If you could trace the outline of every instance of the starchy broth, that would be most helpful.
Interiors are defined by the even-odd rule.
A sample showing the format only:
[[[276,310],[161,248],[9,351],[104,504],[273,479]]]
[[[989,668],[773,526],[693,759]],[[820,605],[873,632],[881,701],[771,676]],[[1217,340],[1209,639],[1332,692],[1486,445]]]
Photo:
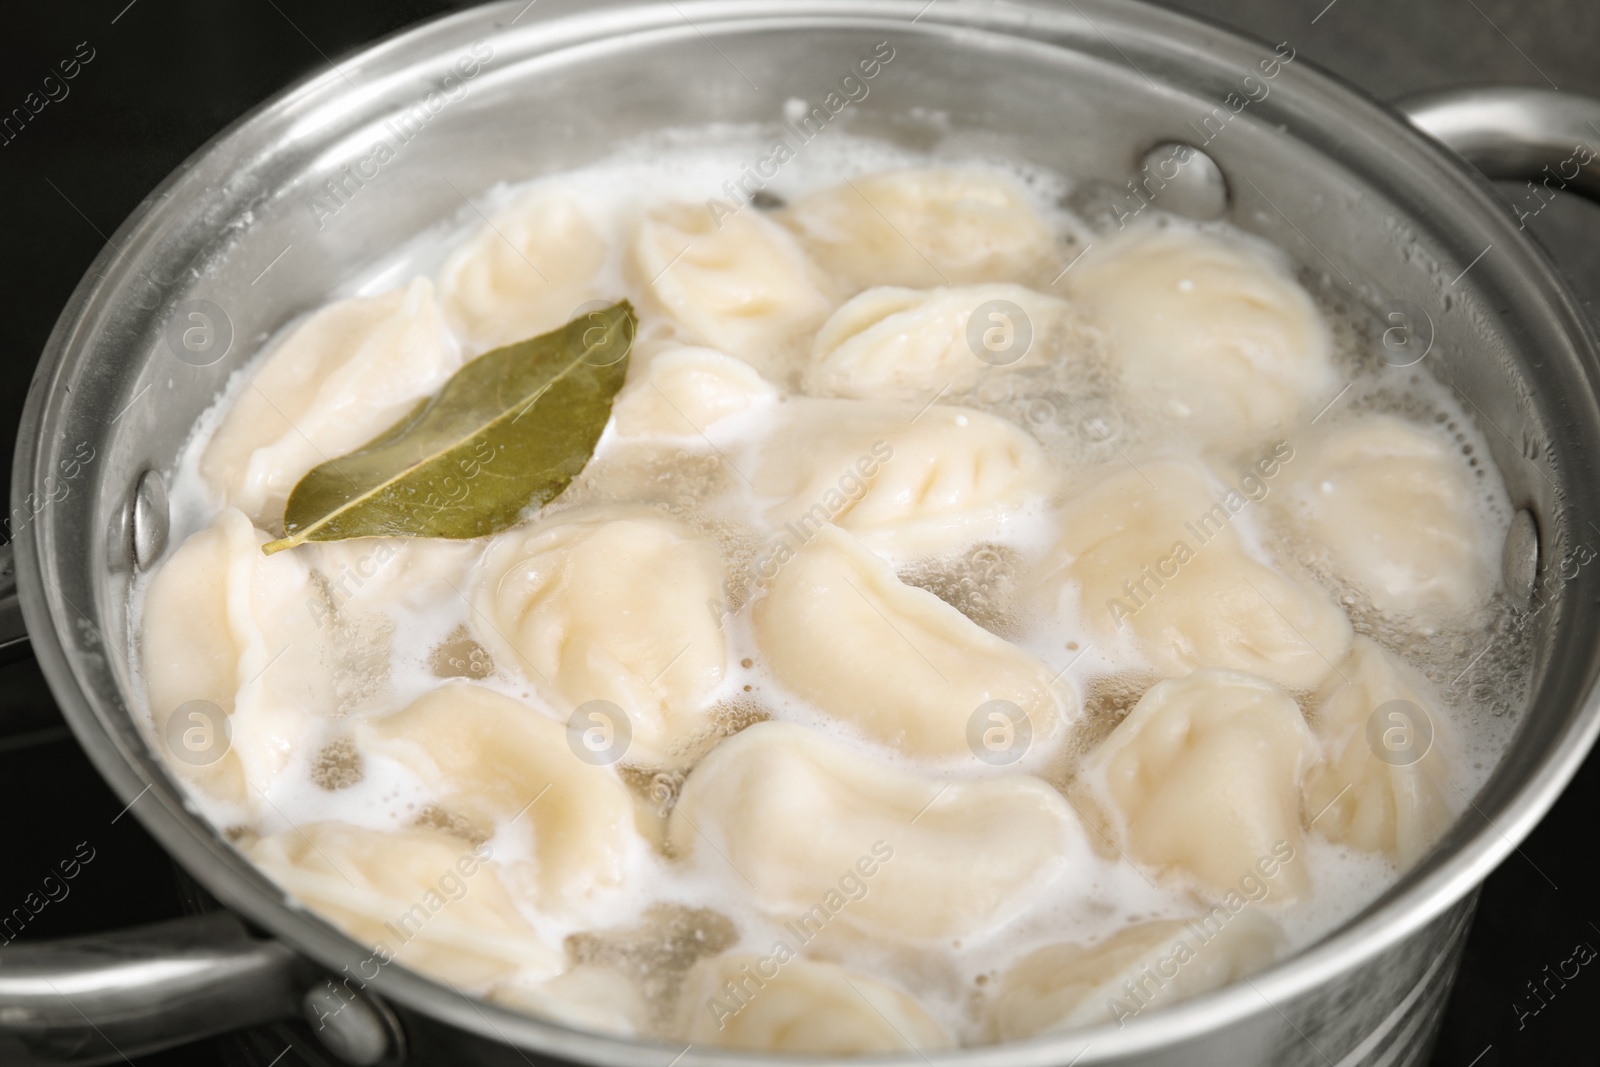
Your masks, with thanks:
[[[686,1040],[845,1053],[988,1043],[1048,1029],[1119,1022],[1228,982],[1314,941],[1383,893],[1468,804],[1520,714],[1528,662],[1499,584],[1497,558],[1511,512],[1485,441],[1426,366],[1388,367],[1372,334],[1273,247],[1227,226],[1165,218],[1101,234],[1069,213],[1060,177],[988,160],[931,158],[832,133],[784,168],[757,203],[728,202],[724,184],[764,148],[747,130],[667,134],[581,171],[494,189],[483,208],[503,234],[464,214],[407,243],[332,298],[356,299],[316,349],[302,322],[287,324],[200,420],[173,479],[174,549],[134,590],[132,617],[152,736],[207,817],[296,897],[389,959],[568,1025]],[[627,296],[640,312],[630,371],[592,461],[561,496],[515,529],[473,542],[362,538],[261,555],[289,487],[312,464],[356,446],[486,348],[559,327],[587,304]],[[916,254],[949,284],[914,288],[903,250],[865,242],[848,271],[829,273],[858,227],[933,210],[970,213],[969,246]],[[298,393],[309,436],[249,406],[253,380],[296,347],[334,389]],[[579,759],[568,717],[597,697],[623,706],[632,737],[617,763]],[[232,740],[214,762],[175,751],[171,716],[196,699],[229,713]],[[1383,747],[1362,702],[1423,709],[1425,755]],[[1002,309],[991,334],[970,325],[975,306]],[[1018,311],[1033,339],[1014,360]],[[1477,663],[1508,684],[1475,687]]]

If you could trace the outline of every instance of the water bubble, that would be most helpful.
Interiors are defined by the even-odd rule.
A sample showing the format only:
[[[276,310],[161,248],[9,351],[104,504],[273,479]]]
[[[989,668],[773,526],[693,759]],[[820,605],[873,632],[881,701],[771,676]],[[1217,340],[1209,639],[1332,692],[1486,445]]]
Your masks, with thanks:
[[[1024,416],[1028,424],[1035,428],[1047,427],[1053,424],[1057,419],[1057,412],[1053,403],[1047,398],[1039,397],[1028,401]]]
[[[324,746],[313,759],[310,773],[311,781],[321,789],[332,792],[348,788],[360,783],[364,777],[364,759],[350,738],[339,738]]]
[[[495,667],[492,657],[475,639],[464,624],[458,626],[438,645],[431,650],[429,657],[429,666],[435,676],[441,678],[467,677],[477,679],[487,678],[494,673]]]
[[[1123,435],[1125,428],[1124,417],[1119,409],[1105,409],[1099,411],[1083,414],[1079,421],[1079,428],[1085,440],[1092,446],[1110,446]]]
[[[1012,547],[981,543],[959,559],[918,562],[899,573],[902,582],[931,592],[985,629],[1003,636],[1016,633],[1019,623],[1012,610],[1012,604],[1017,591],[1017,577],[1021,570],[1019,553]]]
[[[655,804],[658,816],[665,817],[669,814],[675,805],[685,777],[682,773],[662,771],[655,774],[650,780],[648,793],[651,801]]]

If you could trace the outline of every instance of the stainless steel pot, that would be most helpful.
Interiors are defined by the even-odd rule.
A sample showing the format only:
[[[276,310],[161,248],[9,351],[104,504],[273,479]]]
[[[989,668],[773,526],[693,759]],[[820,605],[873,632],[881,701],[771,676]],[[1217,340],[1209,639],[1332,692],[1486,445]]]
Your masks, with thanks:
[[[174,858],[264,937],[221,915],[53,946],[9,947],[0,974],[0,1059],[9,1064],[98,1063],[351,997],[317,1035],[348,1062],[532,1063],[523,1051],[567,1061],[647,1067],[772,1063],[771,1057],[600,1037],[508,1012],[392,966],[336,995],[321,976],[355,970],[368,951],[292,904],[197,815],[129,715],[128,582],[168,547],[164,475],[198,415],[269,332],[399,241],[461,211],[490,184],[584,164],[633,134],[716,121],[777,123],[789,97],[818,101],[884,40],[895,57],[838,125],[914,146],[939,139],[1046,165],[1077,179],[1084,207],[1119,217],[1141,202],[1130,186],[1152,146],[1188,141],[1217,164],[1157,202],[1190,211],[1225,209],[1236,223],[1279,242],[1347,301],[1373,308],[1404,300],[1430,320],[1430,370],[1457,389],[1478,419],[1516,506],[1530,512],[1506,553],[1513,586],[1540,572],[1533,702],[1509,750],[1457,825],[1416,870],[1332,936],[1243,983],[1125,1025],[941,1056],[996,1067],[1074,1064],[1381,1065],[1420,1063],[1430,1046],[1480,883],[1548,809],[1599,729],[1600,620],[1579,608],[1600,598],[1600,578],[1572,552],[1600,532],[1600,501],[1586,480],[1600,464],[1597,343],[1571,296],[1485,179],[1413,126],[1291,55],[1175,14],[1116,0],[981,3],[967,0],[685,0],[660,4],[513,0],[426,24],[360,52],[265,104],[185,162],[118,230],[62,313],[33,381],[15,458],[16,584],[34,650],[73,729],[106,779]],[[1412,102],[1410,118],[1494,175],[1558,179],[1593,194],[1600,167],[1573,151],[1600,128],[1600,104],[1546,92],[1487,89]],[[417,128],[379,165],[371,149],[405,117]]]

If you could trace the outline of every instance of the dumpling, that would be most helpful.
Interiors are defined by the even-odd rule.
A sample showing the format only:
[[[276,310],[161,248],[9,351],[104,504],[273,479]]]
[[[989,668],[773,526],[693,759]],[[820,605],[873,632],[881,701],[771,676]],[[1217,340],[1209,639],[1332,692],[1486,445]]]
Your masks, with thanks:
[[[1048,285],[1058,268],[1053,234],[1012,181],[998,174],[962,169],[904,169],[866,175],[801,198],[782,216],[819,264],[853,291],[878,286],[930,287],[1005,282]]]
[[[668,203],[649,211],[640,223],[633,248],[633,267],[644,289],[692,340],[746,360],[763,372],[779,377],[793,351],[825,320],[834,303],[824,291],[825,281],[788,232],[755,211],[742,211],[717,220],[702,204]]]
[[[1185,227],[1133,229],[1092,251],[1065,277],[1070,293],[1104,329],[1127,396],[1151,409],[1166,434],[1188,433],[1209,443],[1255,437],[1273,426],[1287,424],[1309,404],[1332,394],[1337,387],[1331,360],[1331,336],[1310,297],[1286,269],[1249,245]]]
[[[319,629],[342,616],[357,612],[388,615],[395,622],[405,620],[411,629],[419,629],[415,614],[446,606],[465,609],[461,596],[467,576],[480,551],[482,544],[438,538],[387,538],[367,537],[328,542],[306,542],[294,551],[306,561],[321,595],[310,610]]]
[[[1288,515],[1305,537],[1328,548],[1332,570],[1358,584],[1381,612],[1411,617],[1430,628],[1467,614],[1487,601],[1493,583],[1492,556],[1476,513],[1471,473],[1461,455],[1430,434],[1392,416],[1372,416],[1328,431],[1303,449],[1304,458],[1294,464],[1286,498]]]
[[[246,854],[281,887],[356,940],[377,949],[377,961],[395,961],[426,974],[473,990],[514,974],[554,974],[562,968],[562,954],[544,942],[519,913],[491,858],[492,850],[434,830],[379,831],[336,822],[322,822],[302,826],[256,841]]]
[[[608,257],[608,247],[571,193],[542,184],[528,191],[481,228],[449,257],[439,275],[440,299],[449,321],[466,336],[471,350],[480,352],[520,341],[554,330],[570,321],[582,304],[601,297],[596,277]]]
[[[668,823],[668,842],[675,855],[702,858],[708,868],[735,879],[763,911],[788,921],[786,928],[803,943],[825,934],[835,918],[846,929],[887,938],[922,942],[980,936],[1022,913],[1052,881],[1091,860],[1082,829],[1067,802],[1044,782],[1026,775],[942,782],[866,758],[812,730],[791,723],[771,721],[754,724],[718,745],[690,772]]]
[[[1427,683],[1369,639],[1358,636],[1349,657],[1317,696],[1312,722],[1326,760],[1311,772],[1306,783],[1304,809],[1305,821],[1332,841],[1386,854],[1402,869],[1409,868],[1435,843],[1454,818],[1446,791],[1452,772],[1440,738],[1444,728],[1426,696]]]
[[[719,603],[725,569],[715,544],[645,508],[587,513],[508,531],[495,537],[478,567],[473,590],[473,629],[499,665],[521,672],[544,687],[562,713],[599,699],[616,704],[627,717],[632,736],[625,754],[632,763],[663,761],[673,741],[705,728],[728,665],[725,637],[707,604]]]
[[[911,996],[888,983],[831,963],[800,959],[789,944],[779,941],[768,956],[753,954],[723,956],[697,963],[686,975],[680,997],[678,1039],[700,1044],[753,1050],[839,1055],[952,1049],[956,1044],[940,1024]]]
[[[1023,515],[1042,508],[1056,487],[1056,478],[1040,446],[1027,432],[1002,418],[964,407],[875,404],[867,401],[796,399],[778,409],[776,426],[753,460],[741,462],[759,496],[773,500],[766,512],[769,522],[808,535],[828,521],[852,533],[875,550],[900,557],[947,556],[981,540],[1005,540],[1016,535]]]
[[[1303,863],[1293,862],[1303,849],[1299,796],[1304,775],[1318,758],[1316,742],[1293,698],[1271,682],[1236,671],[1207,670],[1152,686],[1087,761],[1087,779],[1102,795],[1127,856],[1143,865],[1182,868],[1213,892],[1237,892],[1243,878],[1275,878],[1274,890],[1291,896],[1304,892],[1309,882]]]
[[[988,632],[930,592],[901,583],[890,566],[849,535],[824,525],[813,540],[779,568],[765,595],[753,604],[753,624],[762,660],[781,684],[877,741],[915,757],[967,757],[972,753],[969,725],[983,704],[1005,700],[1026,714],[1029,737],[1016,754],[1020,758],[1028,745],[1042,747],[1055,739],[1067,706],[1074,704],[1068,690],[1057,694],[1050,669],[1014,646]]]
[[[609,768],[579,759],[569,746],[566,726],[480,685],[458,684],[437,688],[402,711],[369,724],[363,738],[366,747],[410,767],[433,791],[438,804],[488,837],[499,831],[530,838],[542,906],[548,910],[570,909],[597,891],[621,884],[639,837],[635,828],[631,793]]]
[[[1066,302],[1016,285],[983,285],[922,290],[891,287],[872,288],[854,297],[832,314],[817,335],[805,379],[807,391],[815,395],[928,402],[946,389],[958,392],[971,388],[986,368],[1017,365],[1030,356],[1036,364],[1070,310]]]
[[[255,804],[258,791],[267,789],[300,747],[315,715],[334,715],[340,703],[316,628],[318,600],[305,562],[293,552],[264,556],[259,547],[267,540],[238,509],[225,509],[212,524],[189,537],[155,572],[144,595],[138,658],[158,742],[169,765],[221,799],[240,804]],[[225,734],[217,734],[218,723],[193,720],[193,725],[172,726],[170,717],[189,701],[208,701],[229,716]]]
[[[612,968],[581,963],[551,979],[534,982],[513,979],[490,990],[488,999],[527,1013],[543,1017],[570,1027],[574,1026],[605,1034],[630,1036],[645,1032],[650,1020],[650,1008],[631,980]]]
[[[299,752],[318,719],[330,720],[392,706],[396,696],[391,666],[397,653],[396,630],[413,646],[442,639],[446,633],[428,634],[414,612],[460,615],[465,609],[460,592],[478,549],[471,544],[434,539],[366,538],[301,546],[295,551],[263,556],[259,548],[268,538],[235,509],[224,509],[210,526],[192,535],[154,573],[144,595],[139,663],[154,724],[176,768],[219,798],[252,804]],[[184,713],[186,725],[173,726],[168,718],[189,700],[207,700],[229,715],[226,736],[207,737],[214,727]],[[221,759],[172,747],[190,741],[226,745]]]
[[[612,412],[614,431],[622,438],[665,437],[701,437],[715,424],[753,410],[765,409],[777,401],[778,391],[747,363],[707,348],[679,347],[654,356],[639,379],[631,382],[618,394]]]
[[[1249,502],[1238,490],[1220,491],[1205,468],[1188,461],[1162,460],[1113,473],[1070,499],[1062,512],[1058,547],[1046,564],[1045,596],[1054,598],[1063,583],[1076,583],[1080,613],[1100,648],[1136,663],[1142,658],[1162,677],[1181,677],[1196,669],[1211,667],[1248,671],[1293,689],[1307,690],[1319,685],[1348,650],[1353,630],[1342,610],[1319,588],[1293,580],[1257,559],[1234,524]]]
[[[393,425],[422,399],[436,392],[460,365],[460,356],[447,331],[430,282],[420,277],[407,286],[376,297],[347,299],[328,305],[290,333],[255,368],[201,456],[200,471],[207,481],[262,529],[280,529],[285,502],[296,483],[315,466],[355,450]]]
[[[1050,945],[1030,953],[1003,975],[991,1018],[992,1037],[1002,1042],[1080,1027],[1113,1023],[1122,1026],[1133,1016],[1217,989],[1271,965],[1286,940],[1281,927],[1265,916],[1243,907],[1236,913],[1220,907],[1197,919],[1149,921],[1130,926],[1093,945],[1066,943]]]

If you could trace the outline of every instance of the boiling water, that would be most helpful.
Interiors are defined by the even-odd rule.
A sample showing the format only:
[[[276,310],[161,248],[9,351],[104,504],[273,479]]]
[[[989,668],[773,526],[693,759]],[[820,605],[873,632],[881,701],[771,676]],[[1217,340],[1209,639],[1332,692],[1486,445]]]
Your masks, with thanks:
[[[1076,800],[1076,757],[1110,733],[1155,676],[1095,648],[1080,610],[1043,617],[1027,610],[1026,571],[1054,539],[1048,510],[1012,519],[954,559],[893,559],[904,581],[931,591],[987,629],[1025,648],[1075,689],[1084,714],[1053,751],[1042,746],[1014,768],[921,763],[872,742],[785,691],[765,670],[745,611],[754,555],[768,535],[737,518],[760,513],[746,484],[716,451],[624,443],[608,430],[588,470],[547,510],[554,514],[621,495],[656,505],[712,537],[722,549],[730,570],[729,670],[718,698],[718,728],[686,743],[701,755],[725,734],[766,717],[800,723],[883,762],[946,777],[1036,773]],[[410,771],[351,742],[350,721],[394,712],[448,678],[469,678],[561,718],[508,664],[496,664],[471,637],[471,612],[464,596],[480,546],[472,543],[418,571],[400,554],[372,565],[370,541],[296,548],[320,574],[322,602],[311,615],[330,627],[340,651],[340,713],[320,717],[257,811],[238,810],[196,791],[192,801],[214,822],[240,839],[325,819],[385,830],[420,824],[462,831]],[[679,976],[694,959],[730,949],[764,954],[787,934],[713,851],[699,849],[691,863],[662,856],[640,839],[625,888],[598,896],[581,915],[559,920],[526,907],[526,918],[552,945],[565,945],[570,963],[611,966],[635,978],[648,1005],[647,1030],[667,1020]],[[1010,964],[1042,943],[1097,940],[1136,920],[1193,917],[1198,899],[1177,880],[1156,878],[1102,847],[1088,863],[1054,878],[1025,914],[984,940],[911,951],[829,940],[812,950],[903,985],[966,1042],[986,1039],[980,1011],[986,991]],[[1254,503],[1233,522],[1253,551],[1328,587],[1361,631],[1403,656],[1434,684],[1453,742],[1453,801],[1458,812],[1492,769],[1521,709],[1528,659],[1502,596],[1460,627],[1423,636],[1385,619]],[[969,390],[942,398],[1003,416],[1030,430],[1066,477],[1069,491],[1121,466],[1169,453],[1159,420],[1119,399],[1096,331],[1071,321],[1048,340],[1062,358],[1036,370],[989,374]],[[1325,427],[1371,412],[1399,413],[1470,458],[1484,543],[1498,548],[1510,517],[1503,487],[1473,422],[1423,367],[1400,370],[1383,364],[1372,331],[1333,294],[1307,282],[1334,331],[1339,372],[1353,386],[1319,418]],[[644,199],[704,202],[766,147],[748,131],[720,129],[668,136],[629,147],[604,164],[550,180],[574,191],[613,250],[621,250]],[[1314,889],[1304,900],[1270,907],[1296,947],[1313,941],[1374,898],[1399,875],[1382,856],[1328,843],[1312,834],[1297,860],[1311,876]],[[930,160],[835,133],[807,148],[764,191],[781,202],[863,173]],[[465,212],[408,243],[331,297],[373,294],[439,269],[448,253],[480,225],[476,212]],[[245,368],[199,425],[173,481],[174,543],[211,522],[222,500],[198,475],[199,453],[243,386]],[[1059,233],[1065,262],[1098,236],[1064,209],[1068,187],[1054,175],[1015,166],[1003,168]],[[651,818],[669,812],[684,775],[624,764],[619,771]],[[490,838],[498,861],[529,860],[527,835],[500,829]],[[718,430],[724,453],[765,429],[764,412]],[[506,184],[478,205],[487,216],[522,191]],[[615,252],[603,290],[631,292]],[[639,352],[655,342],[663,327],[641,320]],[[1488,693],[1474,678],[1509,680]],[[992,161],[938,160],[994,169]]]

